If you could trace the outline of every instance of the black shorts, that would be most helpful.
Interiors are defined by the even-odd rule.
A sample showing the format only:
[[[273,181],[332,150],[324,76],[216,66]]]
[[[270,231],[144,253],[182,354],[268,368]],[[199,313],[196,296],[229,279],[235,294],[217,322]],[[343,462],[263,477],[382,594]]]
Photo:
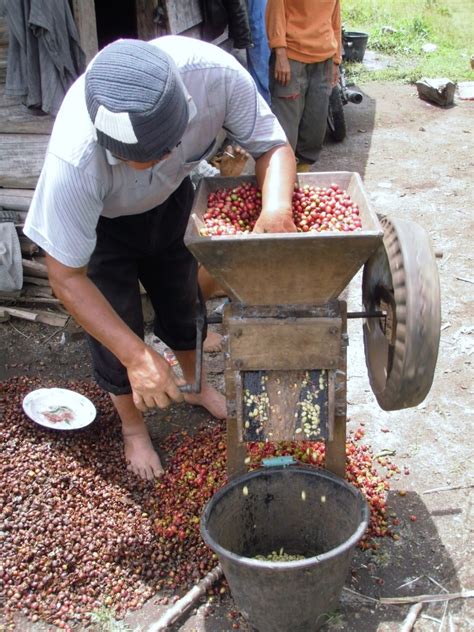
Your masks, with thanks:
[[[88,265],[88,276],[107,299],[117,313],[139,337],[144,338],[144,325],[139,286],[139,280],[148,294],[155,313],[154,333],[173,350],[194,350],[196,343],[196,328],[195,321],[198,286],[197,281],[197,263],[190,251],[185,247],[183,239],[193,200],[193,189],[190,179],[186,178],[166,202],[147,212],[112,219],[101,217],[97,227],[97,244]],[[93,337],[88,337],[95,377],[99,385],[111,393],[118,395],[131,393],[131,389],[126,369],[114,355]]]

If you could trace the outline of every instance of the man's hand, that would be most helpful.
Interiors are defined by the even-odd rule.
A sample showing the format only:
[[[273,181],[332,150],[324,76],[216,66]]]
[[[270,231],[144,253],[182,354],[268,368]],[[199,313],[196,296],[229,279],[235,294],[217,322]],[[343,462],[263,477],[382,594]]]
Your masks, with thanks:
[[[143,412],[151,408],[165,408],[172,402],[183,402],[184,398],[178,387],[178,382],[176,377],[166,360],[148,346],[144,346],[143,351],[126,367],[133,393],[133,400],[136,407]]]
[[[225,147],[222,157],[219,162],[220,176],[233,177],[240,176],[249,158],[249,154],[244,149],[237,145],[235,146],[229,145]]]
[[[286,48],[275,48],[275,67],[274,72],[275,80],[285,86],[290,82],[291,74],[291,70],[290,65],[288,59],[287,52]]]
[[[252,232],[257,233],[277,233],[296,232],[297,230],[292,217],[292,212],[291,211],[286,211],[274,213],[266,213],[262,212]]]
[[[183,396],[178,388],[178,381],[168,364],[159,354],[145,344],[116,313],[100,291],[87,276],[86,267],[72,268],[64,265],[49,255],[46,258],[50,282],[55,293],[78,323],[92,336],[113,353],[127,369],[133,392],[133,399],[136,407],[142,411],[155,407],[163,408],[172,401],[183,402]]]
[[[339,80],[340,74],[340,69],[338,64],[334,63],[333,64],[333,70],[332,83],[332,87],[336,86]]]

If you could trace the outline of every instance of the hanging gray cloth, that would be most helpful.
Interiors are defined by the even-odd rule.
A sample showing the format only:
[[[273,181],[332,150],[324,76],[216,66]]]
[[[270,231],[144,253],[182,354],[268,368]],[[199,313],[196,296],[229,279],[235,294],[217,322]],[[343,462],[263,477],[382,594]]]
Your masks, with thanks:
[[[12,222],[0,222],[0,291],[9,292],[20,290],[23,284],[23,274],[21,250],[18,235],[15,226]]]
[[[80,46],[78,32],[67,0],[1,0],[0,13],[5,17],[9,30],[9,45],[7,62],[6,95],[21,97],[25,105],[55,115],[58,111],[65,94],[74,81],[85,70],[85,55]]]

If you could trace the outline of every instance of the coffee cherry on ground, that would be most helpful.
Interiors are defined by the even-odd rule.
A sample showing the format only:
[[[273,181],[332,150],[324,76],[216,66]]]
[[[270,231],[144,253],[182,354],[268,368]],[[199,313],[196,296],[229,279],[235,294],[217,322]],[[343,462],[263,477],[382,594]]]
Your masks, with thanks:
[[[227,482],[225,424],[211,419],[194,434],[178,433],[170,435],[159,447],[167,457],[164,478],[155,482],[142,481],[126,470],[119,422],[108,395],[89,381],[56,381],[17,377],[4,382],[0,394],[0,586],[3,616],[9,622],[22,613],[32,621],[43,621],[65,630],[90,623],[91,613],[106,605],[120,619],[128,610],[139,608],[157,592],[173,595],[186,591],[216,565],[216,558],[200,537],[199,523],[204,504]],[[68,387],[90,398],[98,410],[97,420],[87,428],[71,432],[51,430],[37,426],[24,415],[21,404],[25,395],[36,387]],[[370,448],[349,437],[346,464],[347,480],[359,488],[368,500],[371,516],[369,529],[361,545],[363,549],[374,546],[374,538],[393,534],[387,523],[386,493],[389,487],[387,480],[376,470],[378,466]],[[290,454],[302,462],[319,467],[324,465],[324,443],[306,442],[248,444],[248,465],[255,469],[266,456]],[[225,582],[215,585],[211,592],[218,596],[227,590]],[[385,466],[390,471],[397,468],[387,460]]]

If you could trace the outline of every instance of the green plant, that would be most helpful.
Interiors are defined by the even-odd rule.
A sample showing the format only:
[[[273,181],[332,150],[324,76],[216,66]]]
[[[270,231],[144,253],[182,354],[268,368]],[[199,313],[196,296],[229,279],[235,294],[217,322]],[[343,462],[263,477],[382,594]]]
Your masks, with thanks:
[[[326,625],[328,625],[330,630],[333,627],[340,627],[344,623],[343,614],[338,611],[332,611],[324,614],[324,616]]]
[[[470,55],[474,52],[472,48],[472,19],[470,3],[457,0],[345,0],[342,6],[344,28],[348,31],[366,31],[369,35],[368,50],[376,53],[381,60],[381,69],[369,71],[363,64],[353,64],[348,67],[348,78],[355,82],[375,80],[397,80],[413,82],[424,76],[433,77],[448,77],[453,81],[472,80],[474,76],[469,63]],[[436,48],[428,53],[422,49],[426,43],[434,44]]]
[[[99,627],[100,632],[132,632],[132,629],[122,621],[117,621],[115,618],[115,614],[114,610],[105,606],[103,606],[90,613],[91,622]],[[133,632],[138,632],[138,630],[134,630]]]

